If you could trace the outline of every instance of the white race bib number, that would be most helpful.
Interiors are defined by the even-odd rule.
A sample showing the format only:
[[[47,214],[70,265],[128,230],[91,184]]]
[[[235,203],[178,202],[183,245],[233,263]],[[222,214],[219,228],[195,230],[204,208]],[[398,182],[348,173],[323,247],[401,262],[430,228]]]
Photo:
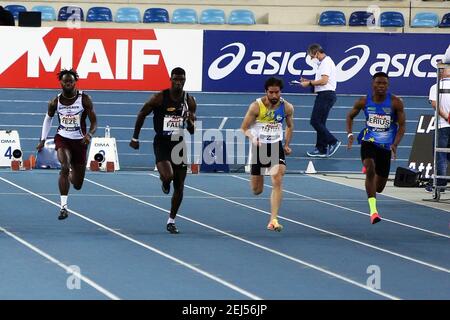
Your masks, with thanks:
[[[260,139],[269,142],[281,140],[282,136],[282,124],[280,123],[266,123],[264,124],[263,124],[260,130]]]
[[[165,116],[164,118],[163,127],[163,131],[166,132],[179,133],[183,128],[184,119],[180,116]]]
[[[67,130],[75,130],[79,128],[80,126],[80,124],[79,115],[65,115],[60,117],[61,125]]]
[[[388,115],[369,114],[368,120],[367,121],[367,125],[372,128],[381,129],[380,131],[384,131],[388,129],[390,127],[391,123],[391,117],[392,116]]]

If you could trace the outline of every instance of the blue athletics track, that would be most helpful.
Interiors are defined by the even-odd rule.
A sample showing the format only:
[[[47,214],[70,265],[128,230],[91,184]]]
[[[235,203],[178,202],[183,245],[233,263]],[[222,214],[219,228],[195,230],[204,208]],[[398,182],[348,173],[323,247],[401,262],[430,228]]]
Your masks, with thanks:
[[[82,191],[71,190],[69,196],[70,217],[62,222],[57,219],[59,209],[58,170],[37,170],[13,172],[8,168],[0,169],[0,299],[118,299],[179,300],[364,300],[429,299],[448,300],[450,296],[450,252],[449,211],[424,206],[382,195],[378,196],[383,221],[375,225],[369,223],[367,199],[364,190],[320,179],[316,176],[302,174],[309,160],[304,154],[315,143],[315,133],[309,124],[313,95],[289,95],[284,97],[295,105],[295,130],[292,143],[293,155],[287,158],[289,171],[284,180],[284,197],[279,215],[284,231],[277,233],[266,230],[269,214],[270,182],[267,178],[264,192],[258,197],[252,195],[247,175],[242,169],[226,173],[187,175],[183,204],[176,219],[181,234],[171,236],[165,229],[171,196],[162,194],[159,178],[154,168],[152,118],[148,117],[141,134],[141,150],[135,151],[128,147],[137,113],[151,93],[91,91],[99,123],[98,136],[102,136],[106,125],[111,126],[111,135],[117,139],[121,170],[114,173],[87,172]],[[38,141],[48,100],[56,94],[56,90],[6,90],[0,90],[0,129],[18,129],[25,156],[32,153]],[[261,94],[219,94],[193,93],[198,103],[197,115],[204,129],[232,130],[239,127],[249,103]],[[425,98],[406,98],[407,132],[391,170],[406,165],[419,115],[432,113]],[[342,146],[333,158],[313,161],[319,172],[360,173],[359,146],[350,151]],[[345,117],[357,96],[340,96],[328,119],[329,128],[341,141],[346,142]],[[355,132],[363,126],[361,114],[354,126]]]

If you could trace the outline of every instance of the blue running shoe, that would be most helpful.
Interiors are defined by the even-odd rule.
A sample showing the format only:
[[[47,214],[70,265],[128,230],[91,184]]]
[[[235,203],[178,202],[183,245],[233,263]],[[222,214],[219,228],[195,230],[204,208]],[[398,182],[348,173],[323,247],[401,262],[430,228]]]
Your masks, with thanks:
[[[316,148],[312,151],[308,151],[307,154],[310,157],[318,157],[323,158],[327,157],[327,154],[326,153],[322,153]]]
[[[327,155],[327,157],[331,157],[338,149],[341,145],[341,142],[339,141],[338,140],[335,144],[331,145],[329,145]]]

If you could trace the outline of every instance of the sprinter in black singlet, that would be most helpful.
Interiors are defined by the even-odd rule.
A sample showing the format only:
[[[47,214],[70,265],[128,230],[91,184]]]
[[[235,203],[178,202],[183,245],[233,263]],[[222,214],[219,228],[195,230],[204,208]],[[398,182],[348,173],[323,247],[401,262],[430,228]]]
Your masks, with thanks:
[[[183,90],[186,79],[185,71],[181,68],[177,67],[171,71],[171,88],[164,90],[153,95],[144,105],[137,116],[134,133],[129,145],[134,149],[139,149],[139,134],[146,118],[151,112],[155,113],[153,119],[155,134],[153,146],[154,150],[156,166],[159,172],[162,183],[162,189],[165,194],[170,193],[170,185],[173,180],[174,193],[172,197],[170,214],[167,223],[167,231],[173,234],[179,233],[175,223],[175,218],[182,201],[184,184],[187,171],[187,161],[185,151],[185,143],[183,140],[183,131],[185,127],[191,135],[195,129],[195,119],[196,103],[194,98]]]

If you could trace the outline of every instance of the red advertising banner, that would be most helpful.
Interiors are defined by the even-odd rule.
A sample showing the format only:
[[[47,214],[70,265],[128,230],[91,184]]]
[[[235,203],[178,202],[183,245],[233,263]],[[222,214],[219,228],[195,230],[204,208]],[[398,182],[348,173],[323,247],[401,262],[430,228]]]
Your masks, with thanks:
[[[84,89],[159,90],[170,87],[170,69],[179,66],[187,69],[187,76],[196,81],[191,81],[189,90],[201,89],[202,30],[169,30],[137,29],[95,29],[43,28],[30,30],[18,28],[6,28],[0,31],[0,38],[3,43],[8,43],[8,48],[0,50],[0,87],[7,88],[59,88],[59,83],[56,79],[56,74],[63,68],[75,68],[80,75],[79,86]],[[190,42],[190,48],[186,54],[180,55],[180,46],[184,46]],[[173,54],[178,51],[178,55]]]

